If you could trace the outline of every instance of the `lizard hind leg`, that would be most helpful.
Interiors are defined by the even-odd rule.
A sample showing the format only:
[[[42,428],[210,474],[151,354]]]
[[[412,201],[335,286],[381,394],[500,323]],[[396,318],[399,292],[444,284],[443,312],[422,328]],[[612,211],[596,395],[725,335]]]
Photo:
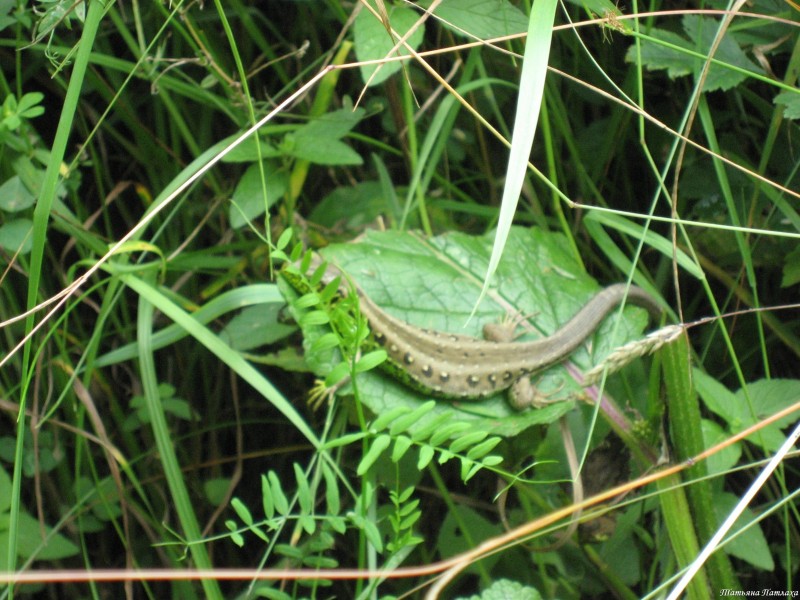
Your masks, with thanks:
[[[545,394],[539,391],[536,386],[531,380],[529,374],[517,380],[508,390],[508,400],[510,405],[516,410],[521,411],[530,408],[542,408],[552,403],[562,401],[564,398],[551,398],[560,392],[564,386],[563,380],[558,388]]]
[[[516,410],[521,411],[530,408],[541,408],[556,400],[550,400],[551,396],[559,393],[563,387],[563,383],[555,390],[546,394],[541,393],[532,382],[529,374],[525,374],[512,384],[508,392],[508,399],[511,406]],[[484,339],[497,342],[510,342],[520,335],[516,333],[516,329],[532,315],[514,314],[508,313],[500,323],[487,323],[483,328]]]

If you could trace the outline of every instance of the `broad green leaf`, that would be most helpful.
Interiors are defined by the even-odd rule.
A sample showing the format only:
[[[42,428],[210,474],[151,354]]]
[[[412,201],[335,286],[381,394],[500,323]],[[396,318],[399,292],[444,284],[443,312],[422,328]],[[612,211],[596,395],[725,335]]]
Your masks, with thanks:
[[[734,393],[730,392],[721,384],[699,370],[695,370],[693,376],[696,388],[705,405],[712,411],[725,420],[731,433],[737,433],[800,400],[800,381],[792,379],[783,379],[761,380],[748,384],[746,392],[741,389]],[[789,415],[761,429],[756,433],[746,439],[751,443],[761,445],[767,453],[777,450],[785,440],[782,429],[792,424],[796,419],[796,415]]]
[[[575,5],[592,14],[600,16],[606,16],[607,13],[617,14],[620,12],[619,3],[608,0],[566,0],[571,4]]]
[[[314,164],[330,166],[354,166],[363,164],[363,160],[360,155],[349,146],[338,139],[324,138],[314,139],[310,137],[296,137],[292,146],[288,153],[295,158],[306,160]]]
[[[251,136],[225,155],[221,161],[225,163],[249,163],[268,158],[276,158],[282,155],[280,151],[273,145],[262,138],[258,138],[258,143],[255,136]],[[230,142],[234,140],[238,135],[229,137],[226,141]]]
[[[731,392],[720,382],[701,371],[696,369],[693,374],[693,379],[697,391],[708,408],[729,423],[735,423],[737,418],[737,411],[734,405],[736,398],[735,394]]]
[[[783,106],[783,114],[785,118],[795,120],[800,118],[800,93],[793,91],[783,91],[776,96],[773,100],[774,103]],[[796,261],[792,264],[797,265]]]
[[[382,184],[375,181],[363,181],[352,186],[343,186],[335,189],[316,204],[309,217],[309,221],[328,227],[343,228],[349,230],[361,230],[381,215],[388,214],[395,218],[399,217]]]
[[[727,553],[749,563],[760,570],[773,571],[775,567],[773,557],[766,539],[759,523],[755,522],[756,514],[747,507],[731,528],[731,534],[744,527],[748,527],[734,539],[724,545],[724,549]],[[722,524],[740,500],[731,493],[721,492],[715,495],[713,504],[719,523]]]
[[[643,39],[640,46],[640,55],[636,53],[636,48],[632,46],[626,55],[626,61],[636,62],[641,55],[642,65],[649,70],[667,70],[670,79],[691,74],[699,77],[704,65],[705,60],[689,52],[706,56],[710,51],[720,23],[719,19],[694,15],[687,15],[681,20],[686,37],[670,31],[657,29],[650,30],[649,35],[652,39]],[[739,84],[747,78],[747,74],[740,71],[762,74],[763,70],[748,58],[731,32],[729,30],[719,44],[713,57],[715,60],[740,70],[731,69],[719,64],[711,64],[704,86],[704,91],[727,90]]]
[[[45,560],[58,560],[76,555],[78,551],[78,547],[65,537],[48,526],[44,526],[36,519],[27,513],[20,511],[18,523],[17,554],[24,559]],[[5,544],[4,552],[7,548],[8,542],[9,513],[1,513],[0,518],[0,544]]]
[[[278,302],[265,305],[246,307],[227,324],[220,333],[220,338],[234,349],[240,351],[246,351],[273,343],[285,337],[298,329],[293,325],[280,322],[279,317],[282,307]]]
[[[31,156],[26,154],[18,156],[11,161],[11,166],[13,171],[20,179],[25,188],[35,197],[41,192],[45,176],[45,171],[38,165],[45,164],[50,160],[50,154],[42,149],[40,152],[34,151]],[[56,193],[58,199],[64,199],[67,193],[67,187],[63,181],[57,188]]]
[[[528,17],[515,6],[506,0],[444,0],[434,9],[434,14],[441,20],[443,25],[452,31],[463,37],[485,40],[506,36],[525,33],[528,28]],[[432,4],[429,0],[420,4],[427,8]]]
[[[692,73],[692,58],[679,49],[690,49],[690,43],[678,34],[668,30],[654,28],[648,31],[650,39],[642,39],[638,54],[636,46],[631,45],[626,54],[626,61],[634,63],[641,57],[641,63],[648,71],[666,70],[668,75],[672,79]],[[677,49],[669,46],[675,46]]]
[[[35,202],[35,197],[26,187],[19,176],[14,175],[3,183],[0,187],[0,210],[8,212],[15,212],[23,210],[32,206]]]
[[[316,164],[332,166],[339,165],[359,165],[363,163],[361,156],[341,140],[362,119],[367,112],[361,108],[354,109],[344,108],[323,115],[302,126],[284,138],[280,148],[288,155]]]
[[[503,526],[484,517],[477,511],[467,507],[457,505],[451,510],[446,511],[444,520],[438,534],[435,547],[442,557],[450,557],[474,547],[484,540],[503,532]],[[482,560],[488,572],[492,572],[492,565],[502,558],[503,554],[495,554]],[[469,537],[465,536],[462,528],[466,528],[470,533]]]
[[[231,205],[229,209],[229,218],[231,226],[236,229],[241,227],[265,213],[266,209],[275,204],[285,193],[288,188],[288,174],[284,171],[280,170],[270,163],[265,163],[263,168],[266,185],[266,201],[263,192],[261,174],[258,164],[250,165],[237,184],[231,199]]]
[[[720,25],[720,21],[716,19],[694,15],[686,15],[682,21],[683,27],[687,34],[694,44],[695,49],[699,49],[704,54],[710,52],[714,38]],[[729,30],[721,41],[715,53],[713,58],[725,64],[755,73],[763,74],[763,69],[749,59]],[[710,67],[703,91],[729,90],[748,78],[746,74],[714,64]],[[696,76],[702,67],[702,61],[696,60],[694,69]]]
[[[12,11],[18,6],[14,0],[0,0],[0,31],[2,31],[6,28],[18,22],[18,17],[11,16]]]
[[[31,252],[32,242],[32,236],[30,235],[33,224],[31,220],[26,218],[21,218],[5,222],[0,228],[0,247],[12,253],[19,251],[22,255]]]
[[[315,118],[297,129],[294,134],[296,139],[305,139],[312,143],[321,140],[336,140],[340,139],[350,132],[365,116],[367,112],[362,108],[342,108]]]
[[[387,30],[383,23],[368,10],[363,9],[356,18],[353,27],[356,58],[360,61],[369,61],[385,59],[400,38],[394,39]],[[421,16],[419,12],[402,6],[391,6],[387,2],[386,6],[391,26],[399,36],[405,35]],[[395,73],[401,69],[401,62],[396,60],[381,65],[375,64],[361,66],[360,70],[363,81],[371,86],[379,85]],[[419,47],[424,35],[424,25],[420,25],[406,40],[407,44],[415,50]],[[402,45],[392,56],[408,56],[410,52]],[[377,75],[371,77],[377,69]]]
[[[708,457],[706,461],[709,474],[718,474],[722,475],[737,464],[741,456],[742,450],[742,442],[738,442],[728,446]],[[730,433],[714,421],[703,419],[701,425],[704,447],[709,448],[725,441],[730,437]],[[722,479],[711,480],[717,484],[721,485],[724,483]]]

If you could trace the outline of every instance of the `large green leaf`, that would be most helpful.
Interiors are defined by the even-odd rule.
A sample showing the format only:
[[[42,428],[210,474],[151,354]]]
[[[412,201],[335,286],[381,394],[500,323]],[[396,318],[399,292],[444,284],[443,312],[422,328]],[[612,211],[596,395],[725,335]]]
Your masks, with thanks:
[[[477,309],[475,318],[468,320],[479,294],[491,251],[491,236],[478,238],[456,233],[426,240],[411,234],[394,232],[370,233],[358,244],[331,245],[322,251],[323,256],[338,265],[380,306],[388,312],[418,326],[480,337],[483,324],[501,321],[510,310],[529,316],[529,332],[523,339],[534,339],[551,333],[570,318],[600,288],[574,260],[563,236],[535,230],[513,229],[495,280],[496,285]],[[572,408],[572,402],[555,402],[572,398],[582,389],[572,376],[589,368],[613,348],[640,335],[647,315],[638,308],[629,308],[612,341],[613,318],[607,319],[588,343],[576,351],[567,363],[546,370],[535,381],[538,390],[554,402],[545,408],[517,412],[510,407],[503,394],[481,401],[441,401],[418,425],[447,412],[454,420],[468,420],[480,428],[498,435],[515,435],[534,424],[551,422]],[[358,388],[364,403],[377,415],[400,405],[415,408],[430,398],[415,392],[382,372],[372,371],[359,375]],[[329,349],[324,355],[308,358],[309,365],[320,375],[326,375],[331,367],[332,353]],[[307,349],[325,330],[324,326],[304,329]]]
[[[42,524],[27,513],[20,511],[18,523],[19,530],[17,551],[19,556],[25,559],[56,560],[75,555],[79,549],[72,542],[60,534],[53,531],[51,527]],[[11,493],[11,480],[6,471],[0,468],[0,560],[7,559],[8,539],[9,513]]]
[[[382,22],[366,9],[361,11],[355,20],[353,28],[356,55],[359,61],[371,61],[386,58],[399,39],[393,39]],[[394,61],[383,64],[375,64],[365,65],[360,68],[363,81],[371,86],[378,85],[387,79],[401,68],[401,61]],[[387,6],[389,20],[392,28],[401,36],[405,35],[421,16],[418,12],[404,7],[395,7]],[[424,33],[424,25],[420,25],[406,41],[415,51],[422,41]],[[409,52],[402,46],[392,56],[408,56]],[[373,73],[379,69],[373,78]]]
[[[740,559],[761,570],[774,571],[775,563],[761,526],[756,521],[756,514],[747,507],[731,529],[733,533],[744,528],[733,540],[725,544],[724,548],[727,553]],[[726,492],[720,492],[715,495],[714,507],[720,525],[735,508],[740,500],[737,496]]]
[[[737,433],[757,423],[764,418],[792,405],[800,395],[800,381],[793,379],[781,379],[761,380],[747,384],[746,388],[731,392],[720,383],[696,368],[693,375],[697,390],[707,408],[725,420],[731,433]],[[762,446],[766,452],[773,452],[779,448],[785,440],[782,430],[796,421],[796,415],[788,415],[773,423],[760,429],[757,434],[749,437],[747,441]]]
[[[19,176],[15,175],[4,182],[0,187],[0,210],[11,212],[16,212],[31,207],[35,202],[35,197],[26,187]]]
[[[445,26],[461,36],[486,40],[510,35],[526,33],[528,26],[528,17],[515,6],[506,0],[444,0],[434,8],[434,14],[439,18]],[[428,1],[421,4],[427,7],[433,3]]]
[[[261,171],[258,164],[250,165],[237,184],[232,197],[229,212],[230,225],[235,229],[241,228],[247,223],[261,216],[284,195],[288,187],[288,174],[269,161],[264,162],[264,175],[266,183],[266,200],[264,196],[264,190],[262,186]]]
[[[31,229],[32,231],[32,220],[25,218],[17,218],[19,219],[10,220],[0,226],[0,247],[12,253],[19,251],[22,254],[26,254],[31,251],[32,243]]]
[[[631,46],[626,56],[627,61],[636,62],[641,58],[642,65],[649,70],[667,70],[669,77],[674,79],[678,77],[693,74],[697,77],[701,73],[705,61],[696,55],[707,56],[711,49],[720,24],[717,19],[687,14],[681,21],[686,37],[667,30],[653,29],[649,31],[650,39],[642,40],[639,53],[635,46]],[[704,91],[727,90],[739,84],[747,78],[747,73],[763,74],[763,69],[749,59],[733,34],[728,32],[719,43],[713,58],[723,64],[712,64],[704,84]]]
[[[365,115],[366,111],[361,108],[344,108],[320,116],[300,127],[293,133],[286,136],[280,147],[289,155],[319,165],[361,165],[363,160],[357,152],[340,140],[351,131]]]

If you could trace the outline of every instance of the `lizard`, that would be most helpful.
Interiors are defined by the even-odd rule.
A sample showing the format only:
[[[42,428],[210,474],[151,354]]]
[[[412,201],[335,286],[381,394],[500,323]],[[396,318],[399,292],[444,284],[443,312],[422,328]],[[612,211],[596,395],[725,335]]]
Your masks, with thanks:
[[[325,268],[319,284],[326,285],[340,277],[339,293],[346,294],[351,285],[357,295],[359,310],[369,324],[372,342],[386,351],[387,359],[382,367],[413,390],[438,398],[456,400],[479,400],[507,390],[511,406],[518,410],[541,406],[542,402],[530,380],[531,376],[562,361],[588,338],[608,314],[622,303],[637,305],[644,308],[656,319],[661,313],[661,307],[651,295],[639,287],[620,283],[605,288],[592,297],[574,316],[551,335],[537,340],[522,342],[486,339],[418,327],[394,316],[380,308],[361,288],[349,281],[338,267],[324,262],[318,254],[313,254],[306,273]],[[290,285],[302,293],[309,291],[299,271],[302,261],[297,261],[291,269],[284,269],[284,276]]]
[[[646,309],[655,320],[663,312],[657,301],[640,287],[624,284],[614,284],[598,292],[568,321],[552,334],[542,339],[526,342],[511,341],[509,332],[500,336],[498,327],[491,325],[484,326],[484,336],[493,339],[480,339],[467,335],[444,332],[418,327],[394,316],[380,308],[362,289],[346,278],[341,269],[324,261],[317,253],[308,258],[299,260],[283,271],[284,277],[300,294],[312,291],[304,274],[313,271],[312,279],[322,286],[327,286],[338,279],[337,291],[344,296],[352,289],[358,298],[358,309],[369,325],[372,344],[385,349],[388,358],[381,366],[397,379],[416,391],[439,398],[454,400],[479,400],[509,389],[509,402],[517,411],[544,405],[531,380],[530,376],[562,361],[587,339],[610,312],[622,303],[637,305]],[[583,500],[583,489],[575,448],[564,416],[558,420],[573,482],[573,500],[576,504]],[[579,513],[575,513],[567,529],[555,543],[541,550],[554,550],[567,541],[577,529]]]

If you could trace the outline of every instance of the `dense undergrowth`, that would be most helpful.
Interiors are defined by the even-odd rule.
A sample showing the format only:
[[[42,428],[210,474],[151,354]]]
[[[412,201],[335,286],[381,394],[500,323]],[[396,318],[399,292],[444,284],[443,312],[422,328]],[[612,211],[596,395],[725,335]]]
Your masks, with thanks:
[[[506,0],[428,2],[436,12],[407,37],[406,60],[378,64],[395,46],[386,24],[405,34],[425,13],[416,5],[327,1],[233,2],[219,3],[5,3],[0,6],[0,316],[3,352],[0,370],[0,563],[12,571],[174,568],[172,581],[82,583],[64,576],[3,588],[3,597],[385,597],[407,593],[430,579],[422,573],[399,579],[310,577],[278,582],[182,580],[177,571],[198,568],[353,568],[383,570],[434,563],[574,501],[557,418],[567,413],[589,495],[689,458],[800,399],[796,305],[798,282],[798,7],[790,2],[756,0],[727,22],[721,1],[675,6],[570,2],[557,6],[540,115],[534,98],[519,96],[530,5]],[[583,392],[574,379],[619,343],[640,338],[645,315],[628,311],[624,321],[606,324],[567,366],[543,374],[542,389],[566,401],[516,415],[502,396],[480,403],[434,402],[372,369],[382,356],[358,352],[367,330],[354,301],[309,287],[300,299],[275,276],[297,243],[314,248],[366,238],[327,250],[384,308],[419,324],[461,332],[480,294],[496,229],[509,226],[500,214],[517,107],[539,125],[503,260],[472,330],[514,308],[547,333],[569,317],[599,286],[629,278],[659,299],[671,324],[727,315],[690,328],[674,345]],[[613,512],[598,514],[558,549],[546,549],[560,534],[548,532],[475,563],[448,588],[447,597],[500,594],[504,597],[642,597],[659,588],[696,556],[797,420],[790,415],[691,468],[682,487],[677,475],[615,500]],[[788,591],[797,577],[796,466],[786,461],[738,521],[749,527],[710,560],[688,591],[691,597],[719,596],[722,589]],[[315,411],[307,404],[317,377],[344,375],[351,358],[358,374],[350,390]],[[607,402],[600,411],[577,399],[584,393]],[[259,133],[225,152],[255,122]]]

